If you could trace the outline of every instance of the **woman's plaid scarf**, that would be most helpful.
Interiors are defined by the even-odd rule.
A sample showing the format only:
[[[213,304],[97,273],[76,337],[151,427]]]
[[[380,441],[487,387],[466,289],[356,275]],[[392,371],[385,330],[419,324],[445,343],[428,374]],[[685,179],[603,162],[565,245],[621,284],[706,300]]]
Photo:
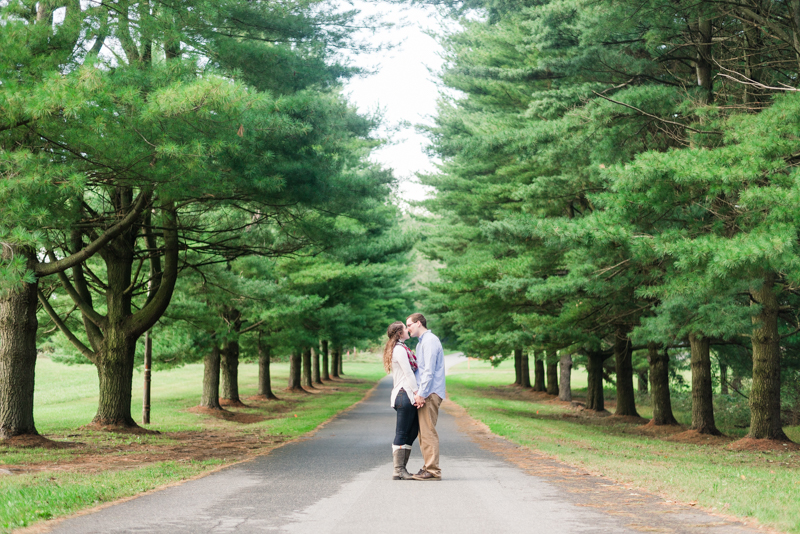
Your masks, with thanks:
[[[412,370],[416,372],[418,370],[418,366],[416,358],[413,352],[402,342],[397,343],[402,346],[405,350],[408,356],[410,365]]]

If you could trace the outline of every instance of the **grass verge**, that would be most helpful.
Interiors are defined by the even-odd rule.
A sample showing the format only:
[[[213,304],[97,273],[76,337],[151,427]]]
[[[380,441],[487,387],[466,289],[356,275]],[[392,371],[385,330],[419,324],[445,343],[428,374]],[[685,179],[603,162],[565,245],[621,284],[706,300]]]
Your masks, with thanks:
[[[447,379],[448,396],[496,433],[517,443],[543,452],[559,460],[675,500],[693,503],[712,511],[747,518],[786,532],[800,533],[800,510],[796,505],[800,499],[800,455],[795,452],[776,452],[732,451],[725,448],[729,441],[717,440],[704,445],[673,442],[661,437],[644,434],[641,425],[625,423],[611,417],[579,417],[572,407],[541,394],[531,394],[507,385],[514,381],[513,367],[504,363],[497,370],[480,362],[472,361],[469,371],[464,363],[452,369]],[[800,426],[784,429],[796,442],[800,437]],[[580,394],[582,376],[576,372],[575,391]],[[677,413],[679,420],[685,420],[686,414]],[[639,413],[647,414],[646,406]]]
[[[229,409],[223,414],[212,414],[194,409],[199,401],[203,370],[200,363],[153,373],[151,421],[147,428],[160,433],[134,434],[106,432],[85,427],[95,414],[97,399],[97,380],[95,368],[88,366],[65,366],[42,358],[36,363],[35,420],[40,433],[55,441],[59,448],[27,448],[0,446],[0,534],[50,519],[65,516],[96,505],[135,495],[171,483],[191,478],[215,468],[260,454],[308,432],[360,400],[385,373],[377,359],[361,355],[357,361],[346,362],[344,379],[328,382],[309,394],[286,392],[283,387],[288,377],[288,364],[272,363],[272,384],[279,401],[247,399],[257,393],[257,364],[241,364],[239,370],[240,394],[247,406]],[[132,406],[135,419],[141,409],[141,392],[137,386]],[[141,374],[136,374],[133,382],[141,385]]]

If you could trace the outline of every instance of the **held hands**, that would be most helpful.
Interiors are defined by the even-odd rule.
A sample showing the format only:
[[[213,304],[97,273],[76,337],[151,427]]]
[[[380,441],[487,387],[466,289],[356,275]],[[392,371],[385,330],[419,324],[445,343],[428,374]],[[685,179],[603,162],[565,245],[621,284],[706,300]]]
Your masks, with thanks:
[[[419,408],[423,407],[425,403],[425,399],[417,394],[415,392],[414,397],[414,401],[415,399],[414,405],[418,408]]]

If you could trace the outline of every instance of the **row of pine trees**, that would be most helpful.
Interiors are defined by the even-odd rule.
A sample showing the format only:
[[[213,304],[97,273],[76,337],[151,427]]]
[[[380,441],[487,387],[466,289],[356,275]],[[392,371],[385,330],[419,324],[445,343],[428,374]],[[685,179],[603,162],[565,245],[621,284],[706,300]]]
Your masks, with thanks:
[[[116,427],[135,426],[130,406],[133,370],[146,351],[159,366],[204,360],[203,404],[219,408],[219,396],[238,400],[236,370],[242,349],[262,362],[262,394],[269,395],[269,357],[293,355],[293,385],[297,385],[299,355],[329,345],[336,365],[342,348],[370,340],[409,305],[402,291],[409,273],[404,260],[412,243],[399,227],[400,213],[392,201],[396,185],[392,174],[367,158],[382,141],[374,136],[378,118],[358,112],[341,93],[341,83],[360,72],[349,66],[341,51],[361,48],[353,34],[358,13],[324,1],[192,0],[177,3],[142,0],[102,3],[73,0],[12,0],[0,3],[0,301],[0,438],[36,433],[33,411],[36,351],[51,348],[73,360],[96,365],[100,392],[95,424]]]
[[[669,390],[684,363],[691,367],[692,429],[717,434],[712,399],[714,380],[750,398],[750,438],[784,440],[788,391],[795,391],[800,372],[800,172],[800,1],[742,0],[727,3],[643,0],[629,2],[572,0],[487,0],[442,39],[446,62],[441,79],[447,90],[429,132],[433,153],[442,160],[438,171],[422,178],[438,192],[423,204],[428,209],[426,253],[446,265],[427,300],[447,325],[448,335],[470,355],[483,357],[531,351],[554,365],[563,355],[588,368],[587,408],[603,410],[604,375],[616,385],[616,415],[637,416],[633,378],[643,361],[650,381],[655,424],[674,424]]]

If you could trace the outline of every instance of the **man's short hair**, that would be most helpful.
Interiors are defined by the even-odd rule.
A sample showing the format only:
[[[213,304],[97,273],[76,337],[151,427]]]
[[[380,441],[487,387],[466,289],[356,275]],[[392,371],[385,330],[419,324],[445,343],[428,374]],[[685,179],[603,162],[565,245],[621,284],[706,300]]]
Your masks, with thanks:
[[[426,320],[424,316],[420,313],[413,313],[406,319],[408,320],[409,318],[412,322],[420,322],[423,327],[427,328]]]

